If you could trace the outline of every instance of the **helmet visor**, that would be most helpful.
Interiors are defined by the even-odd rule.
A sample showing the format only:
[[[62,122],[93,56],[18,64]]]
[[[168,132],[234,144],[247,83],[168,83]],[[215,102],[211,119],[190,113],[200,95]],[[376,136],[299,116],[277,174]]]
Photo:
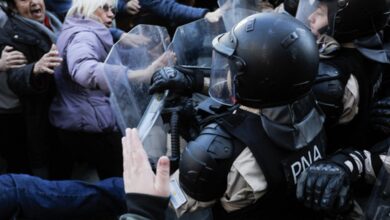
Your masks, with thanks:
[[[212,62],[212,66],[210,82],[209,93],[210,97],[222,104],[227,105],[234,105],[236,101],[234,94],[235,94],[233,81],[234,77],[234,73],[230,67],[229,62],[229,58],[226,56],[220,53],[213,49]]]

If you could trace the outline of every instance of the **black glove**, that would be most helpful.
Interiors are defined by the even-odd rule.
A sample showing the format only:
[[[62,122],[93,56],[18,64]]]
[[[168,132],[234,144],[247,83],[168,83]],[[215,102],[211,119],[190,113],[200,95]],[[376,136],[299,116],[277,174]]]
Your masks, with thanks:
[[[149,89],[150,94],[162,92],[168,89],[175,92],[180,93],[189,94],[198,90],[200,90],[203,85],[203,76],[196,76],[196,73],[184,73],[172,67],[164,67],[153,74],[152,79],[151,86]]]
[[[298,200],[304,201],[304,205],[315,210],[324,210],[338,213],[348,211],[351,206],[352,202],[350,199],[350,184],[358,180],[363,175],[365,168],[365,160],[366,158],[364,153],[350,148],[346,148],[337,152],[328,159],[315,162],[300,175],[297,184],[297,190],[296,192]]]
[[[303,201],[305,206],[315,210],[340,211],[344,211],[349,207],[350,185],[351,179],[349,171],[345,170],[345,168],[331,161],[323,160],[314,163],[301,174],[297,183],[297,190],[296,192],[298,200]]]
[[[370,117],[371,124],[375,130],[379,131],[386,135],[390,135],[390,97],[387,97],[382,99],[375,102],[372,108],[371,113],[371,119]]]

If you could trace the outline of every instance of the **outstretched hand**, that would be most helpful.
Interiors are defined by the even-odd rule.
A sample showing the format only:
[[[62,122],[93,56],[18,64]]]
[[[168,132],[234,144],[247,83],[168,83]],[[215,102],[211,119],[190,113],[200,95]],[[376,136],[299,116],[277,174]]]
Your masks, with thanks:
[[[170,173],[169,160],[166,156],[162,156],[159,160],[157,166],[156,174],[153,172],[146,153],[144,149],[136,129],[128,129],[126,131],[126,136],[122,138],[124,168],[123,179],[124,177],[125,193],[137,193],[163,197],[169,197],[169,175]]]
[[[158,70],[162,68],[171,64],[173,65],[176,61],[176,54],[172,51],[166,51],[153,61],[147,68],[139,70],[133,71],[129,71],[127,75],[128,75],[128,79],[131,81],[135,81],[136,80],[140,82],[150,82],[151,79],[154,73]]]
[[[127,33],[123,33],[120,38],[120,40],[121,44],[122,44],[134,47],[138,47],[141,45],[149,43],[151,39],[145,36],[136,34]]]
[[[207,12],[204,17],[205,17],[206,20],[211,23],[215,23],[219,21],[223,15],[223,10],[222,10],[219,8],[214,11],[212,12]]]
[[[50,50],[50,51],[43,55],[39,61],[35,63],[33,71],[33,73],[37,75],[40,74],[44,73],[53,74],[54,72],[54,68],[62,64],[62,59],[59,55],[59,53],[55,44],[53,44]]]
[[[128,1],[125,7],[126,7],[126,11],[131,15],[135,15],[139,13],[141,8],[141,7],[138,0],[131,0],[129,1]]]

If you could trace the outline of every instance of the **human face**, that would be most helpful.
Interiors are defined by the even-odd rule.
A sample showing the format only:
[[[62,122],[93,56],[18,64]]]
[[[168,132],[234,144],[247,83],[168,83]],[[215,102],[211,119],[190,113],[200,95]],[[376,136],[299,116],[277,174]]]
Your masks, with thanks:
[[[111,4],[106,3],[101,7],[97,8],[94,14],[102,24],[103,24],[108,28],[112,26],[113,20],[115,16],[116,10]]]
[[[320,30],[327,26],[328,24],[328,9],[327,5],[323,4],[319,4],[318,8],[310,15],[308,19],[309,21],[311,32],[317,37],[319,37],[321,35]]]
[[[15,5],[15,9],[19,15],[20,15],[27,18],[35,20],[39,22],[43,23],[45,16],[46,10],[44,0],[14,0]]]

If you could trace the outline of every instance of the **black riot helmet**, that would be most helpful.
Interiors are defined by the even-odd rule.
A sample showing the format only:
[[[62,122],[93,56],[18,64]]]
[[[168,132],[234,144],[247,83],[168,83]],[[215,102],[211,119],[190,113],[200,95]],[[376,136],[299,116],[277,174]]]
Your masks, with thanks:
[[[349,42],[357,38],[373,35],[382,29],[386,23],[388,15],[388,8],[385,0],[300,0],[296,17],[310,26],[311,18],[312,14],[318,13],[319,8],[323,8],[326,12],[328,22],[327,26],[322,29],[322,33],[326,33],[327,35],[332,36],[340,43]]]
[[[287,104],[292,102],[307,94],[310,90],[318,69],[319,56],[314,36],[306,26],[290,15],[274,13],[259,13],[250,16],[239,22],[231,31],[215,37],[213,41],[213,61],[209,93],[212,98],[224,104],[233,104],[237,102],[246,106],[258,108],[269,107]]]

